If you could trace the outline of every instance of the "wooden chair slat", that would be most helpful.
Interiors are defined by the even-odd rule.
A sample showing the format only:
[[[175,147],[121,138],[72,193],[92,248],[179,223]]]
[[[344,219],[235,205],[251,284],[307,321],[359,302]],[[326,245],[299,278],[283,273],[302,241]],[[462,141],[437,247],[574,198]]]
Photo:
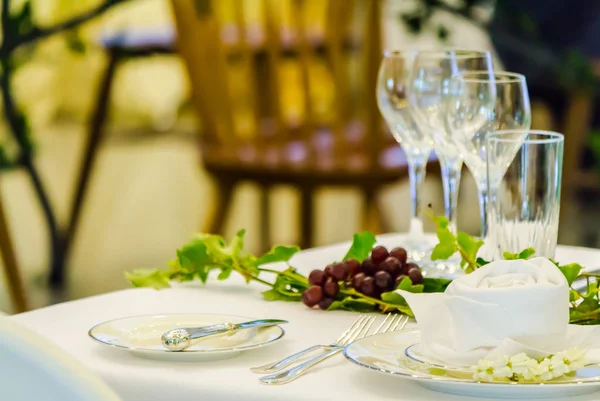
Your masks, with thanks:
[[[381,218],[376,193],[381,187],[406,175],[406,160],[395,142],[384,141],[375,96],[375,86],[381,55],[381,0],[223,0],[172,0],[179,36],[179,49],[187,65],[197,108],[207,137],[217,136],[217,145],[201,141],[204,167],[218,181],[220,198],[228,203],[235,185],[241,181],[253,181],[263,189],[262,200],[271,185],[288,184],[298,186],[302,195],[302,244],[311,245],[313,195],[319,186],[357,186],[363,189],[367,207]],[[222,226],[225,214],[221,211],[216,213],[208,229],[215,230]],[[229,12],[215,13],[214,6],[218,3],[225,7],[234,7]],[[254,124],[240,123],[249,113]],[[194,4],[205,10],[200,13],[191,13]],[[250,12],[256,18],[251,23]],[[264,226],[270,225],[263,217]]]

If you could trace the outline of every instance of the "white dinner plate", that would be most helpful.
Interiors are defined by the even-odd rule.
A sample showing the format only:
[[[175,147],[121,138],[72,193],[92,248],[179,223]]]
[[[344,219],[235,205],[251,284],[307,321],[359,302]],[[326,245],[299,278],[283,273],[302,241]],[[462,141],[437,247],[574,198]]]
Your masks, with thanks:
[[[272,344],[281,338],[285,333],[281,327],[274,326],[241,330],[231,335],[226,334],[211,336],[203,339],[193,340],[191,346],[183,351],[173,352],[166,349],[161,342],[161,335],[168,330],[179,327],[189,327],[204,326],[229,322],[234,324],[257,319],[246,317],[199,313],[187,313],[185,314],[171,314],[136,316],[117,319],[98,324],[90,329],[88,334],[93,339],[104,345],[132,353],[137,356],[154,359],[185,361],[213,360],[233,357],[241,352],[254,349]]]
[[[405,330],[366,337],[347,346],[344,351],[346,358],[360,367],[403,380],[412,380],[427,388],[446,393],[469,396],[492,398],[560,398],[595,392],[600,390],[600,369],[593,367],[585,368],[577,371],[575,376],[544,383],[509,383],[503,382],[485,383],[475,381],[470,374],[449,372],[441,369],[433,369],[426,364],[415,362],[406,357],[405,351],[407,347],[420,341],[420,332],[416,330]]]

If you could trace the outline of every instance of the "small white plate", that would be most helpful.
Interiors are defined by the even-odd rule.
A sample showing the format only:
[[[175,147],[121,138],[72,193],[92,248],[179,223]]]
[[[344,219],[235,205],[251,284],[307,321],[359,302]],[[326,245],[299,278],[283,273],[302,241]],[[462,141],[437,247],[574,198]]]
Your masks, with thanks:
[[[424,387],[441,392],[460,395],[489,398],[519,398],[523,399],[540,398],[560,398],[590,393],[600,391],[600,369],[590,367],[577,371],[576,376],[545,383],[486,383],[475,381],[470,375],[444,371],[440,369],[433,369],[425,364],[412,361],[406,357],[404,353],[407,346],[420,342],[420,332],[416,330],[405,330],[366,337],[347,346],[344,351],[346,358],[357,365],[392,377],[396,377],[405,380],[414,380]]]
[[[272,344],[281,338],[286,333],[281,327],[275,326],[242,330],[232,335],[218,335],[192,341],[192,345],[184,351],[174,352],[165,349],[161,342],[161,336],[164,332],[177,327],[196,327],[228,322],[233,323],[239,323],[257,319],[237,316],[197,313],[181,314],[150,315],[121,318],[98,324],[90,329],[88,333],[91,338],[102,344],[107,345],[130,352],[141,357],[156,359],[182,361],[194,361],[223,359],[235,356],[244,351],[254,349]]]

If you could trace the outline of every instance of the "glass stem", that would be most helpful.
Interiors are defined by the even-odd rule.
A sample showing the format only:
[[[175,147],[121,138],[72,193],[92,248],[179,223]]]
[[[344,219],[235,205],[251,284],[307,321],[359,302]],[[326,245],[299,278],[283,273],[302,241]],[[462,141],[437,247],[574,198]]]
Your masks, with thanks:
[[[444,192],[444,201],[446,218],[448,219],[451,230],[455,233],[457,232],[457,215],[458,193],[461,175],[462,165],[462,160],[458,159],[449,160],[438,155],[439,160],[441,167]]]
[[[488,213],[489,195],[487,185],[486,183],[478,185],[479,193],[480,214],[481,220],[481,239],[486,239],[488,232]]]
[[[423,226],[421,214],[421,204],[422,192],[426,171],[428,155],[423,158],[421,154],[419,157],[413,157],[407,154],[408,158],[409,178],[410,184],[411,206],[411,219],[409,233],[414,234],[423,233]]]

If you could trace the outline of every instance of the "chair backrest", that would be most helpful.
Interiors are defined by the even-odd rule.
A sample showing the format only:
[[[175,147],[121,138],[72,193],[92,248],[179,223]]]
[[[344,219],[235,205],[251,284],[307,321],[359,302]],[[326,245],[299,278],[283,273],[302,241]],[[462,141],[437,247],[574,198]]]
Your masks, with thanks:
[[[592,129],[591,125],[594,108],[594,96],[587,94],[569,94],[562,130],[565,136],[565,143],[563,167],[563,190],[567,192],[566,196],[575,196],[574,191],[581,188],[597,188],[600,184],[596,173],[586,174],[581,162],[585,150],[588,145],[588,136]]]
[[[31,401],[35,400],[54,401],[120,401],[119,397],[96,376],[77,361],[46,339],[13,321],[7,317],[0,317],[0,400],[13,401]]]
[[[273,143],[312,139],[315,132],[326,129],[332,134],[324,143],[354,141],[373,148],[375,154],[385,138],[375,98],[377,71],[381,58],[381,0],[172,0],[178,34],[178,48],[188,69],[195,104],[202,123],[203,140],[225,143],[236,141],[263,141]],[[367,132],[370,138],[360,137]]]

